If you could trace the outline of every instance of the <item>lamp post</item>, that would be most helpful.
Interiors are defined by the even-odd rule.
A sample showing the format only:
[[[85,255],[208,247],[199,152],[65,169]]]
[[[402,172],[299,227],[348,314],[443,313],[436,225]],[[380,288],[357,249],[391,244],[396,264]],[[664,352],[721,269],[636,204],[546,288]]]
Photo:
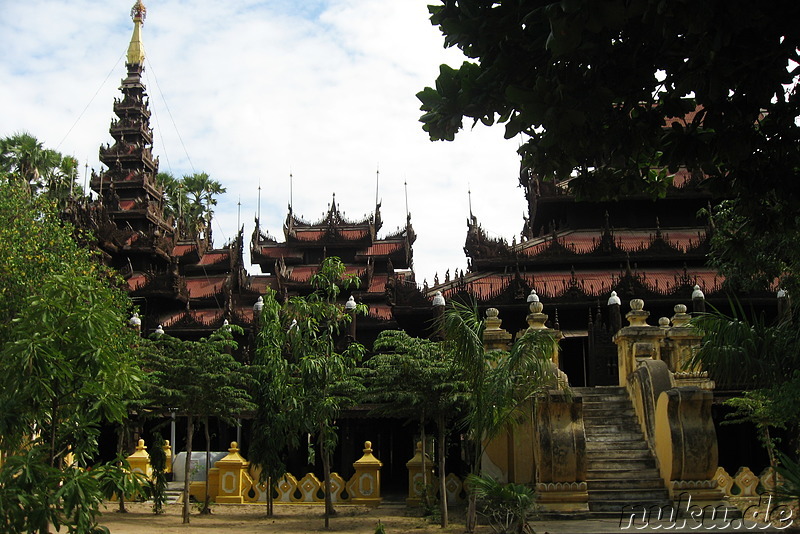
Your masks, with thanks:
[[[135,330],[139,335],[141,332],[141,328],[142,322],[137,312],[134,312],[128,322],[128,326]]]
[[[780,319],[788,319],[790,316],[790,305],[789,294],[785,289],[781,288],[777,292],[777,307],[778,315]]]
[[[350,316],[350,322],[348,326],[348,337],[351,342],[356,340],[356,311],[357,305],[353,296],[351,295],[345,304],[345,309],[346,313]]]
[[[615,333],[621,329],[621,300],[615,291],[612,291],[607,303],[609,311],[609,320],[612,332]]]
[[[444,312],[446,303],[445,299],[441,291],[436,291],[432,303],[435,312],[436,332],[434,338],[438,340],[444,340],[443,323],[442,325]]]
[[[695,285],[693,289],[692,296],[692,302],[693,312],[697,313],[701,313],[705,312],[705,298],[704,294],[699,285]]]

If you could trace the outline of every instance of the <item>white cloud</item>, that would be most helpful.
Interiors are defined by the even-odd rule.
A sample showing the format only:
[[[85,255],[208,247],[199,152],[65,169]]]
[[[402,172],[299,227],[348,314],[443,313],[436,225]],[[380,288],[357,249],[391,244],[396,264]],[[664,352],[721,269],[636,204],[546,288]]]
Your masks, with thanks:
[[[217,246],[235,234],[238,198],[247,237],[252,231],[259,179],[262,187],[262,222],[273,235],[280,236],[289,198],[289,172],[294,174],[293,203],[295,212],[313,220],[321,216],[335,191],[341,209],[354,218],[374,210],[376,169],[380,167],[380,193],[385,233],[405,223],[404,181],[408,181],[408,202],[418,239],[414,249],[418,280],[467,266],[463,251],[468,211],[467,189],[471,187],[473,210],[489,233],[510,239],[520,231],[526,201],[517,184],[517,140],[504,141],[502,127],[466,129],[451,143],[431,143],[420,127],[416,92],[435,81],[440,62],[458,65],[463,59],[457,51],[443,49],[438,29],[430,25],[425,0],[332,0],[311,2],[265,1],[198,2],[164,0],[146,2],[149,12],[142,32],[147,56],[146,75],[161,168],[179,174],[205,170],[229,189],[218,207],[214,231]],[[133,1],[79,0],[67,3],[53,0],[34,0],[6,5],[0,23],[0,40],[6,53],[0,58],[0,137],[25,129],[46,143],[98,169],[97,148],[111,140],[108,129],[119,80],[125,76],[123,56],[133,27],[128,14]]]

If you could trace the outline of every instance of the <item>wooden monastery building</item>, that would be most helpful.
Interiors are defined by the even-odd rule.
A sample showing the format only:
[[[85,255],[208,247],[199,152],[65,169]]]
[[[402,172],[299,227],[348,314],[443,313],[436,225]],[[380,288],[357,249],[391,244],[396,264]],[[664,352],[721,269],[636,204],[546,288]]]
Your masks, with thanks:
[[[504,328],[513,333],[524,331],[530,293],[535,290],[550,317],[550,326],[562,332],[560,364],[574,387],[617,384],[617,350],[610,338],[621,326],[609,311],[609,299],[620,298],[626,309],[631,298],[644,298],[652,318],[672,315],[675,304],[702,306],[704,301],[723,308],[727,302],[723,280],[706,262],[712,228],[699,213],[711,200],[700,177],[680,172],[663,199],[632,195],[613,202],[577,202],[567,182],[547,183],[525,168],[519,178],[529,203],[519,241],[490,238],[470,212],[464,249],[469,267],[427,287],[418,286],[414,277],[412,247],[416,238],[410,215],[398,230],[381,236],[382,222],[379,202],[372,213],[360,219],[346,218],[334,196],[322,218],[312,223],[295,214],[290,204],[279,241],[256,221],[249,246],[252,262],[262,273],[249,275],[243,262],[243,231],[222,248],[214,248],[208,228],[190,231],[165,214],[163,190],[156,180],[159,162],[154,155],[148,98],[142,79],[144,57],[138,32],[144,11],[139,1],[134,10],[135,29],[127,57],[127,75],[120,86],[121,98],[113,100],[112,143],[100,147],[100,159],[106,168],[90,177],[95,200],[74,202],[66,213],[77,225],[93,230],[93,245],[102,252],[104,260],[120,272],[139,311],[143,335],[160,328],[172,335],[193,340],[207,335],[229,321],[252,333],[255,302],[270,287],[282,299],[311,293],[310,280],[324,258],[337,255],[361,282],[351,295],[369,308],[368,316],[358,318],[354,337],[369,349],[380,330],[401,328],[416,336],[430,336],[434,296],[440,291],[446,300],[476,301],[481,309],[497,308]],[[414,442],[414,430],[386,421],[373,424],[368,435],[362,422],[343,423],[342,449],[358,447],[365,439],[371,439],[387,465],[387,476],[401,476]],[[774,294],[748,294],[749,303],[768,308],[776,306]],[[251,338],[241,340],[240,359],[248,360]],[[218,449],[231,437],[221,430]],[[353,460],[342,454],[342,465]],[[388,457],[399,457],[393,466]],[[351,294],[341,295],[343,304]]]

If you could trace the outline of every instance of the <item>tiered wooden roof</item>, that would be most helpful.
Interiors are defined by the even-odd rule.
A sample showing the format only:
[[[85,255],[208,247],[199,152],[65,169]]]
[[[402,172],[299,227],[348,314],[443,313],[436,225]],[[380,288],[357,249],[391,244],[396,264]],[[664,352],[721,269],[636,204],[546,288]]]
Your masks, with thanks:
[[[144,333],[152,332],[160,323],[170,334],[185,337],[203,337],[221,326],[225,320],[245,327],[253,321],[252,307],[259,293],[249,287],[247,274],[242,263],[243,239],[241,232],[231,244],[214,250],[208,238],[197,235],[178,237],[173,219],[164,217],[163,189],[157,184],[158,159],[152,156],[153,135],[149,125],[150,113],[146,90],[142,80],[144,54],[140,39],[140,27],[144,20],[144,8],[138,2],[133,11],[135,27],[126,63],[127,75],[121,85],[122,98],[114,100],[113,109],[116,116],[109,130],[114,142],[100,147],[100,159],[108,168],[92,174],[91,187],[97,194],[96,202],[70,205],[68,214],[78,226],[91,228],[96,238],[95,246],[102,251],[107,262],[118,269],[125,278],[128,292],[142,314]]]
[[[340,210],[334,197],[325,214],[316,222],[309,222],[293,213],[291,206],[283,225],[284,241],[280,242],[259,228],[258,221],[251,240],[251,257],[253,263],[260,265],[263,275],[251,277],[250,287],[263,291],[268,287],[274,289],[284,298],[294,295],[305,295],[312,291],[310,281],[325,257],[335,256],[340,258],[346,266],[346,274],[358,277],[360,286],[351,292],[355,298],[368,306],[372,326],[393,321],[391,302],[392,287],[403,280],[412,279],[412,246],[416,237],[408,216],[405,227],[383,237],[378,236],[381,227],[380,204],[376,204],[375,212],[356,220],[349,219]],[[364,321],[359,319],[359,329],[364,330]],[[349,293],[341,295],[343,299],[349,298]],[[382,328],[392,326],[385,323]]]

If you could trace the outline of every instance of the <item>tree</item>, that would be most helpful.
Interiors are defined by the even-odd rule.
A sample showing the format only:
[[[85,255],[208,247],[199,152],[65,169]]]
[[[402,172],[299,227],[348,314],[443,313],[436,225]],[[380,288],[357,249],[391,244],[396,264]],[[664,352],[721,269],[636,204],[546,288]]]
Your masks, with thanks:
[[[22,185],[30,196],[38,194],[45,194],[63,206],[65,199],[74,193],[82,194],[82,189],[75,182],[77,177],[78,163],[76,159],[70,156],[65,156],[54,150],[44,148],[43,144],[32,135],[26,132],[21,132],[0,140],[0,174]]]
[[[41,281],[53,274],[63,274],[69,277],[89,274],[113,283],[115,275],[95,261],[93,254],[79,246],[72,237],[76,230],[70,225],[61,220],[55,204],[45,197],[31,198],[27,193],[26,186],[16,181],[0,177],[0,344],[7,338],[11,320],[24,306],[28,296],[38,294],[42,288]]]
[[[232,333],[244,333],[239,326],[225,325],[210,336],[199,341],[181,340],[165,334],[152,334],[154,349],[150,354],[147,364],[150,374],[146,396],[152,405],[164,408],[172,408],[187,416],[187,429],[183,518],[183,523],[190,523],[190,502],[189,498],[192,444],[196,418],[202,418],[205,424],[207,449],[209,445],[208,426],[208,416],[231,420],[237,415],[254,408],[247,390],[249,377],[244,367],[228,352],[237,347]],[[208,480],[206,476],[206,490],[205,509],[209,509],[208,504]],[[208,473],[208,449],[206,459],[206,473]]]
[[[211,222],[213,215],[213,207],[217,205],[217,196],[227,191],[218,181],[211,179],[207,173],[196,173],[189,175],[185,175],[179,179],[175,178],[171,173],[161,172],[157,176],[158,183],[163,187],[165,196],[164,213],[165,217],[175,217],[177,226],[181,236],[188,237],[196,236],[203,232],[210,236]]]
[[[284,457],[287,449],[299,447],[299,428],[297,415],[300,408],[298,390],[298,377],[290,371],[288,339],[289,328],[283,308],[277,300],[275,291],[268,287],[262,299],[263,309],[255,315],[255,326],[258,330],[252,369],[254,377],[254,399],[257,406],[252,426],[252,440],[249,451],[250,462],[260,467],[260,482],[266,485],[267,516],[273,515],[273,481],[286,472]]]
[[[79,472],[88,466],[98,451],[97,441],[101,424],[121,421],[126,415],[127,400],[138,395],[141,374],[133,356],[134,335],[127,327],[127,298],[88,272],[84,274],[52,274],[40,281],[39,291],[27,299],[10,325],[0,362],[0,404],[4,407],[0,416],[0,448],[14,457],[0,469],[0,479],[6,479],[0,505],[5,522],[25,521],[26,531],[47,530],[47,522],[66,525],[84,532],[95,520],[102,495],[96,481]]]
[[[441,318],[440,324],[445,336],[445,342],[454,359],[454,365],[471,392],[466,419],[468,434],[472,447],[470,462],[472,475],[480,475],[481,461],[485,445],[502,430],[516,423],[521,410],[533,400],[538,392],[546,388],[558,387],[554,366],[551,359],[557,341],[546,331],[529,330],[516,340],[509,351],[499,350],[486,350],[482,340],[487,321],[479,316],[477,305],[468,306],[454,301]],[[476,524],[476,494],[471,491],[466,523],[467,531],[473,532]]]
[[[800,409],[800,334],[797,321],[788,316],[783,316],[773,323],[769,323],[762,317],[748,318],[740,307],[733,305],[734,314],[730,316],[714,311],[694,317],[691,324],[703,334],[701,345],[687,365],[707,371],[711,377],[726,388],[743,390],[743,394],[725,402],[734,409],[733,418],[752,422],[758,430],[758,436],[766,450],[772,467],[778,467],[778,451],[774,431],[780,429],[787,429],[793,439],[793,454],[800,452],[800,428],[796,415]]]
[[[338,257],[325,258],[311,281],[314,292],[307,297],[293,297],[281,307],[277,305],[273,291],[264,295],[264,306],[259,321],[260,329],[258,346],[254,363],[263,369],[258,387],[262,395],[254,422],[254,433],[274,435],[276,430],[315,435],[323,463],[325,491],[325,528],[329,528],[330,515],[335,513],[331,498],[330,463],[337,441],[336,420],[344,408],[354,405],[363,388],[355,368],[365,352],[363,346],[354,342],[341,349],[336,346],[343,328],[352,318],[336,301],[340,291],[358,283],[358,277],[345,275],[345,266]],[[262,441],[251,448],[251,457],[255,463],[263,464],[262,476],[274,474],[279,461],[274,451],[267,450],[268,444]],[[285,417],[273,417],[274,410],[286,410]],[[314,450],[309,446],[309,461],[313,462]],[[267,395],[263,394],[271,389],[275,392]]]
[[[226,188],[222,187],[220,183],[210,178],[208,174],[203,172],[190,175],[183,175],[182,184],[189,203],[184,207],[189,227],[193,233],[205,232],[210,242],[211,228],[211,223],[213,215],[213,208],[217,203],[216,196],[226,192]]]
[[[384,404],[373,411],[378,414],[419,420],[423,451],[427,450],[425,427],[428,418],[435,420],[437,425],[440,518],[442,529],[448,526],[447,494],[445,486],[446,469],[445,458],[447,425],[462,415],[468,395],[465,381],[455,375],[450,354],[444,350],[441,343],[412,337],[402,331],[387,330],[381,332],[374,344],[375,354],[364,364],[371,372],[366,375],[367,397]],[[423,453],[423,483],[427,499],[427,472]]]
[[[488,125],[503,122],[507,139],[522,134],[525,140],[519,150],[523,165],[539,180],[569,180],[569,188],[580,196],[598,199],[644,191],[663,195],[679,167],[707,175],[706,185],[715,193],[736,200],[714,219],[720,223],[736,213],[735,241],[719,235],[715,248],[720,267],[738,266],[746,278],[762,274],[763,264],[742,262],[741,249],[731,245],[746,242],[747,235],[765,238],[748,241],[747,256],[769,258],[772,264],[787,263],[790,269],[778,273],[791,284],[797,284],[799,222],[794,209],[800,199],[799,100],[797,73],[800,45],[800,31],[794,22],[800,14],[800,5],[790,0],[761,4],[740,0],[722,3],[707,0],[669,5],[655,0],[607,1],[575,0],[559,2],[537,1],[442,0],[441,5],[430,6],[431,22],[442,30],[445,47],[457,46],[469,59],[457,69],[442,65],[435,85],[420,92],[423,128],[433,140],[452,140],[466,118]],[[520,179],[527,188],[528,175]]]

